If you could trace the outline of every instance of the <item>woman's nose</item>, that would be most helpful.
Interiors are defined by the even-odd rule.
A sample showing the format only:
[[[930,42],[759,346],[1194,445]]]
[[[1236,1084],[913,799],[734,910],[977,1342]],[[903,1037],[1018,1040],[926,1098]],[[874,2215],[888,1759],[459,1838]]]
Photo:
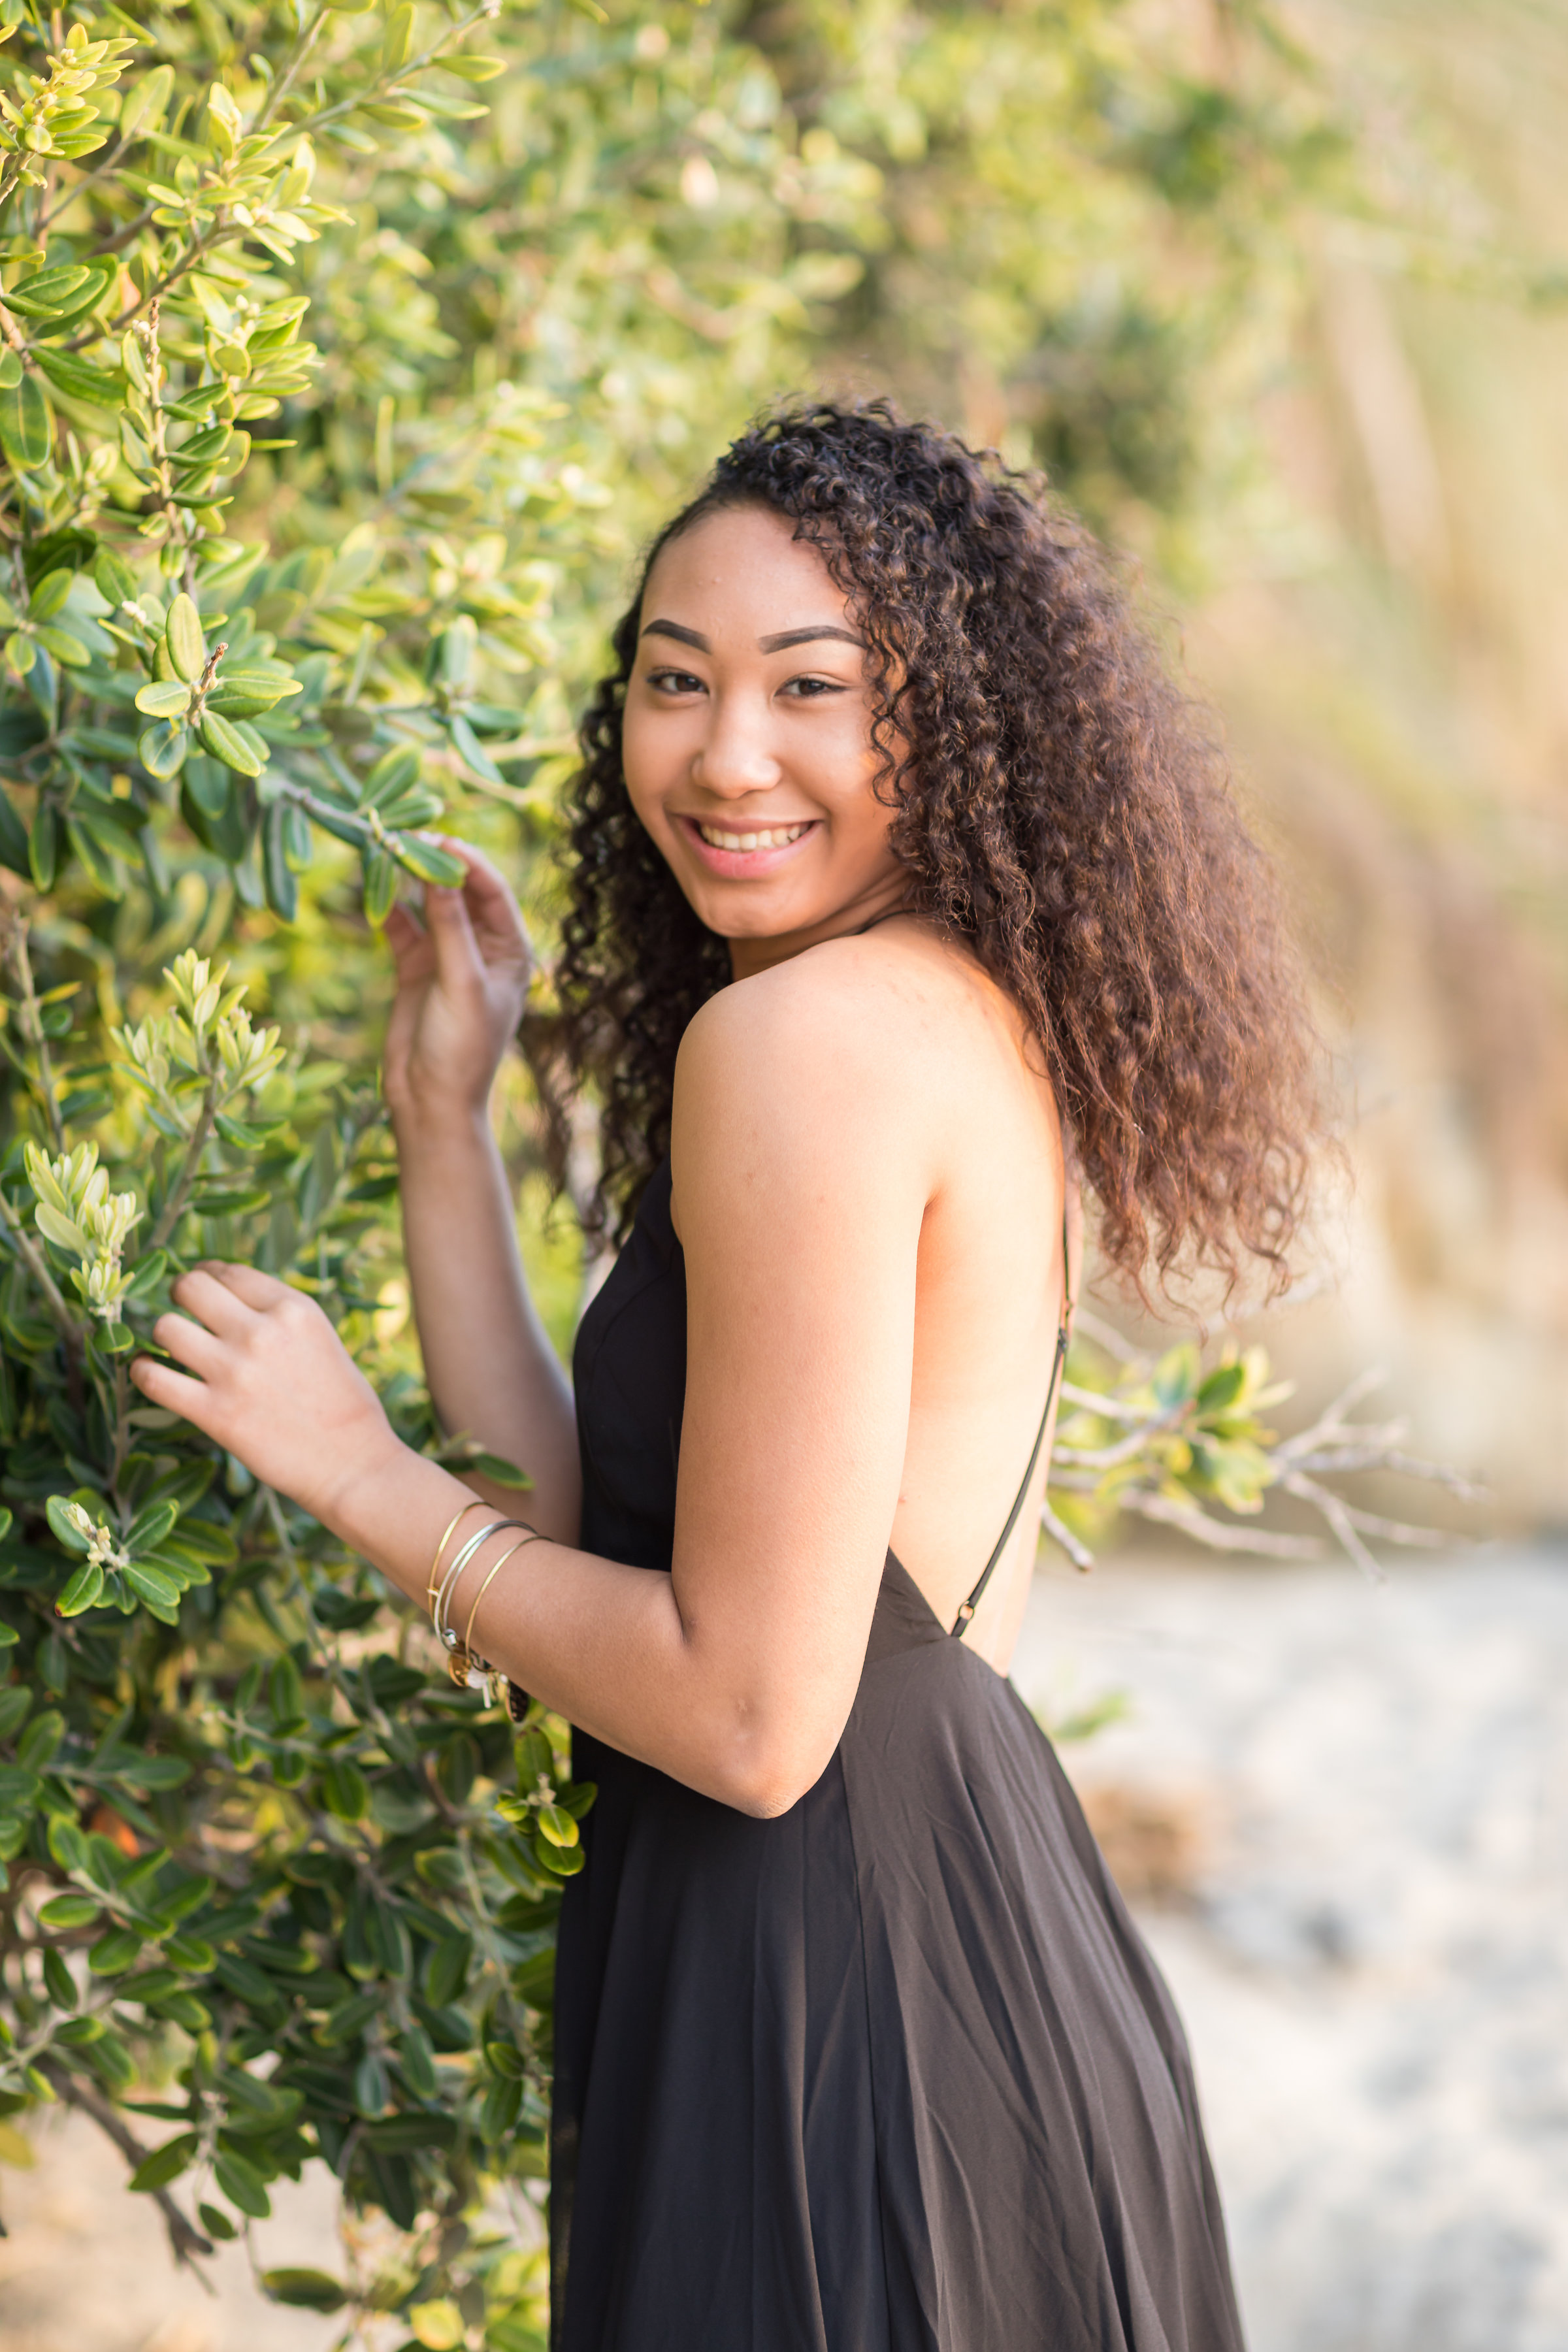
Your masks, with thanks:
[[[693,780],[706,790],[719,795],[736,797],[770,787],[779,780],[781,766],[771,747],[765,706],[756,707],[747,697],[716,697],[711,704],[709,729],[693,761]]]

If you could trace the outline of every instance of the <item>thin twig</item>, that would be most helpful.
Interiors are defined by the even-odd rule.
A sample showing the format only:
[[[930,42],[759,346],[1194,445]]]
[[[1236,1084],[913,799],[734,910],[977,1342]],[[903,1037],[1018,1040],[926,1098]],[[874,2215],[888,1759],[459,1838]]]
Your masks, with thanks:
[[[160,1247],[167,1241],[183,1211],[198,1170],[200,1159],[211,1132],[221,1082],[216,1075],[209,1077],[201,1110],[178,1176],[149,1239],[149,1250]]]
[[[61,2102],[80,2111],[95,2122],[134,2170],[152,2153],[122,2120],[111,2105],[91,2087],[47,2057],[37,2062]],[[212,2293],[211,2283],[195,2258],[212,2254],[214,2244],[196,2229],[165,2189],[149,2191],[163,2216],[175,2262],[192,2269]]]
[[[20,916],[12,919],[6,948],[21,991],[26,1029],[29,1032],[38,1060],[38,1090],[42,1096],[57,1150],[63,1153],[66,1149],[65,1129],[56,1093],[54,1076],[27,947],[27,923]]]
[[[0,1215],[17,1250],[44,1298],[54,1321],[69,1346],[79,1347],[82,1337],[80,1326],[53,1278],[39,1249],[26,1232],[4,1191],[0,1189]]]
[[[1183,1506],[1163,1494],[1132,1492],[1117,1496],[1120,1507],[1151,1520],[1177,1528],[1208,1549],[1283,1558],[1321,1558],[1321,1547],[1315,1538],[1279,1533],[1260,1528],[1234,1527],[1212,1518],[1196,1505]]]
[[[1074,1309],[1074,1330],[1091,1340],[1124,1366],[1138,1361],[1140,1351],[1117,1330],[1090,1309],[1080,1303]]]
[[[1171,1429],[1186,1418],[1192,1400],[1184,1396],[1162,1412],[1142,1421],[1127,1436],[1101,1448],[1085,1448],[1065,1444],[1058,1449],[1062,1459],[1077,1467],[1105,1471],[1136,1457],[1152,1439]]]
[[[1043,1529],[1059,1546],[1080,1572],[1089,1572],[1094,1567],[1094,1557],[1076,1535],[1060,1520],[1047,1500],[1041,1506],[1040,1520]]]

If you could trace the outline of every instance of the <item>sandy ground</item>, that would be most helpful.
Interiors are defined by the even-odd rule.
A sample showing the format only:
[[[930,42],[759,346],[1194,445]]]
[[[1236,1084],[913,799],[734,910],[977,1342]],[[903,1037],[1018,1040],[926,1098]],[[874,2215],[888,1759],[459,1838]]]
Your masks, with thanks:
[[[1568,2352],[1568,1549],[1405,1567],[1374,1591],[1348,1569],[1244,1569],[1154,1561],[1104,1566],[1086,1580],[1050,1565],[1037,1578],[1015,1678],[1057,1720],[1111,1689],[1127,1694],[1129,1717],[1065,1754],[1178,1998],[1194,2049],[1254,2352]],[[325,2352],[335,2325],[267,2305],[236,2249],[219,2258],[214,2295],[172,2272],[153,2212],[122,2192],[123,2167],[89,2128],[66,2121],[45,2129],[34,2172],[0,2171],[0,2339],[7,2352]],[[259,2258],[335,2266],[331,2200],[310,2187],[280,2195]]]
[[[1254,2352],[1568,2352],[1568,1550],[1405,1567],[1374,1590],[1350,1570],[1112,1566],[1080,1580],[1064,1566],[1037,1577],[1015,1679],[1058,1717],[1108,1688],[1129,1694],[1131,1715],[1066,1757],[1129,1882],[1140,1878],[1140,1832],[1157,1866],[1173,1846],[1185,1853],[1184,1894],[1141,1915],[1190,2029]]]

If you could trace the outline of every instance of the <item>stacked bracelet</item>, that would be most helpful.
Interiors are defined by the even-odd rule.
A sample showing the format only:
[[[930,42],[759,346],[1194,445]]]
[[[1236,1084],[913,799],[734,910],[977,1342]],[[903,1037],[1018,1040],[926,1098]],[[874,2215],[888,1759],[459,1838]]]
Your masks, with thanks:
[[[437,1597],[437,1575],[442,1554],[457,1528],[471,1510],[486,1507],[481,1497],[475,1497],[456,1513],[443,1532],[437,1545],[428,1580],[426,1597],[433,1609]]]
[[[457,1687],[469,1687],[476,1674],[491,1686],[492,1704],[496,1695],[494,1686],[502,1679],[496,1669],[472,1651],[471,1639],[479,1603],[500,1568],[529,1542],[542,1539],[537,1531],[520,1520],[501,1517],[489,1522],[459,1547],[444,1572],[440,1566],[443,1552],[464,1517],[474,1509],[486,1507],[478,1496],[455,1514],[441,1535],[435,1550],[426,1595],[430,1603],[433,1629],[448,1655],[448,1670]],[[524,1529],[522,1536],[490,1566],[474,1599],[461,1640],[451,1624],[449,1612],[462,1573],[483,1544],[494,1534],[513,1528]],[[528,1708],[527,1695],[507,1683],[509,1712],[521,1723]]]
[[[469,1687],[477,1675],[488,1685],[496,1679],[497,1670],[472,1649],[472,1635],[479,1607],[490,1584],[500,1570],[516,1553],[529,1543],[542,1539],[536,1530],[526,1528],[524,1534],[491,1565],[480,1585],[470,1608],[462,1641],[451,1649],[448,1663],[452,1681],[459,1687]],[[515,1526],[526,1523],[510,1522]]]
[[[499,1518],[489,1523],[461,1546],[445,1572],[432,1609],[432,1624],[438,1639],[449,1654],[458,1647],[458,1636],[449,1621],[449,1605],[462,1574],[474,1555],[492,1535],[506,1528],[525,1526],[523,1522],[507,1518]]]

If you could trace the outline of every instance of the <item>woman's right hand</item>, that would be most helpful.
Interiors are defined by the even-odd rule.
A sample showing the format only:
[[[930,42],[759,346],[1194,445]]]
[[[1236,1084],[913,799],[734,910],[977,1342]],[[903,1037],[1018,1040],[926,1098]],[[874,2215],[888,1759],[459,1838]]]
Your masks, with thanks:
[[[395,906],[384,927],[397,966],[397,989],[384,1052],[384,1085],[388,1107],[400,1129],[426,1129],[483,1114],[497,1069],[517,1030],[534,969],[531,948],[514,897],[502,877],[483,856],[464,843],[441,835],[441,845],[463,859],[468,877],[460,889],[426,885],[424,923],[403,903]]]

